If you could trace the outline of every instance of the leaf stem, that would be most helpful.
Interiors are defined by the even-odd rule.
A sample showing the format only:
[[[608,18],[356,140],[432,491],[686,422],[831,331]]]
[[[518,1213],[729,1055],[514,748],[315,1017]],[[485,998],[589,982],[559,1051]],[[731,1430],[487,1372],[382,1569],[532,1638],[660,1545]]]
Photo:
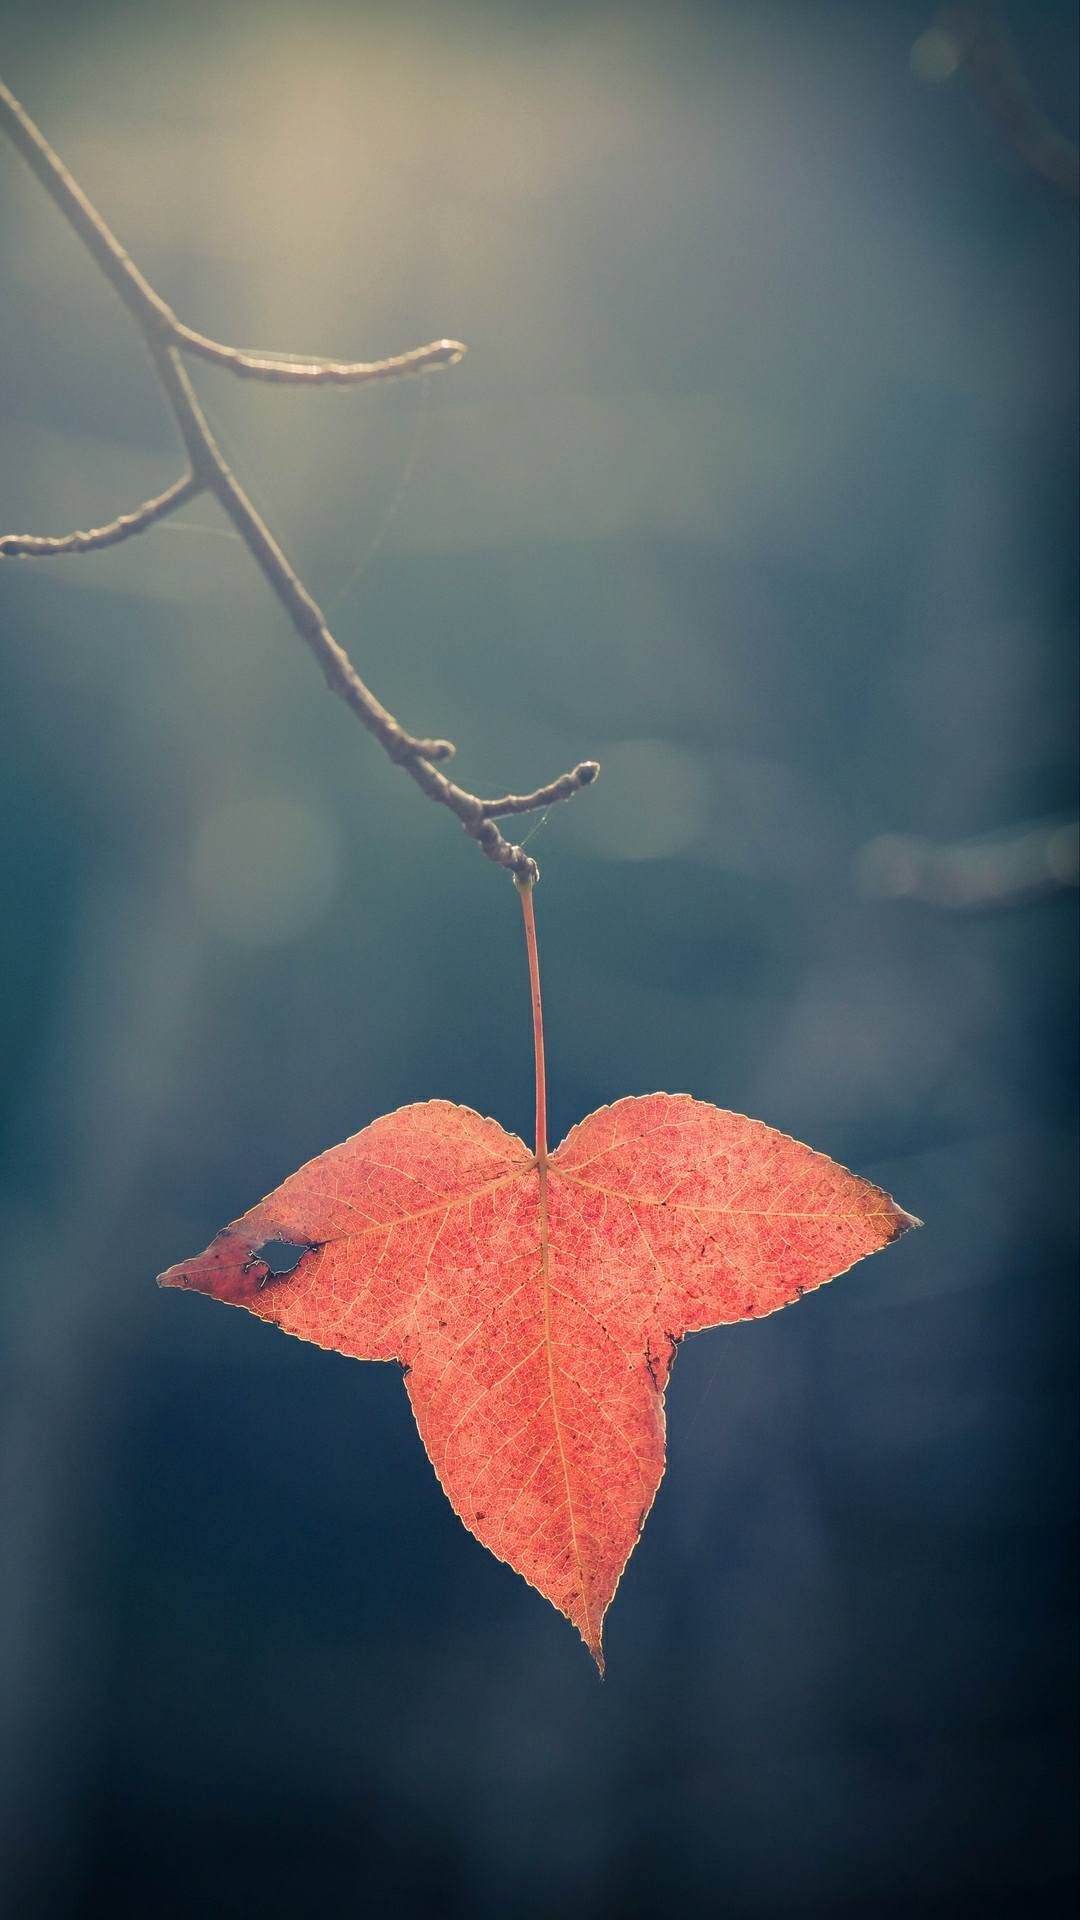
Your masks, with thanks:
[[[547,1148],[546,1078],[542,1007],[540,987],[538,953],[533,902],[533,880],[514,876],[522,905],[529,972],[535,1059],[535,1157],[541,1170],[546,1166]]]

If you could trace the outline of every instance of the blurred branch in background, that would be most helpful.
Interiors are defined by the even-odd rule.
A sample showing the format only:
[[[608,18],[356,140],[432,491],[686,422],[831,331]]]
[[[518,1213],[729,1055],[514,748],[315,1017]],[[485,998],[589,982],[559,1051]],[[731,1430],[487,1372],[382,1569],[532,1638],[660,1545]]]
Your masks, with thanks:
[[[187,450],[191,470],[162,494],[100,528],[63,536],[10,535],[0,538],[0,557],[39,558],[98,550],[145,530],[203,491],[216,497],[302,639],[318,660],[330,685],[380,743],[389,758],[404,769],[430,798],[448,808],[490,859],[531,883],[539,877],[535,861],[497,829],[493,816],[530,811],[570,797],[597,778],[598,763],[586,761],[532,793],[484,800],[447,780],[434,764],[455,752],[452,742],[409,735],[365,684],[227,462],[202,411],[179,354],[187,350],[238,375],[283,384],[356,384],[457,364],[467,350],[461,342],[444,340],[370,364],[242,353],[185,326],[146,281],[19,102],[0,81],[0,124],[135,319]]]
[[[876,837],[861,849],[854,864],[858,890],[868,897],[916,899],[943,910],[957,911],[1025,905],[1038,897],[1080,884],[1080,823],[1056,821],[1039,822],[953,843],[939,844],[914,836],[891,834]]]
[[[999,122],[1020,158],[1032,170],[1072,200],[1080,197],[1080,157],[1076,146],[1053,127],[1019,63],[998,0],[963,0],[943,7],[912,48],[911,63],[916,77],[932,85],[947,82],[966,66],[994,118]]]

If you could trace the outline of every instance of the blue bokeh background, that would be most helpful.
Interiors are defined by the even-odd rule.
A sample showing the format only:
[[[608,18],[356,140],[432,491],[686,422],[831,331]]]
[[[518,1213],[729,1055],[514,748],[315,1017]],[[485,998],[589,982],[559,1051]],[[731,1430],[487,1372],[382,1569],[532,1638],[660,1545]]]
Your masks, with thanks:
[[[529,1129],[532,1049],[517,904],[509,882],[390,766],[325,688],[242,550],[210,507],[99,557],[3,567],[3,938],[4,1820],[15,1915],[721,1915],[727,1920],[1062,1914],[1074,1874],[1074,1647],[1075,209],[1024,167],[966,77],[928,84],[926,0],[649,6],[307,5],[1,7],[5,74],[147,274],[193,326],[243,344],[375,356],[450,334],[471,348],[453,373],[349,394],[260,389],[201,366],[194,377],[231,459],[377,693],[412,729],[453,737],[466,786],[527,788],[592,755],[604,778],[536,833],[554,1139],[602,1101],[665,1087],[756,1114],[888,1186],[928,1227],[792,1312],[686,1342],[669,1393],[669,1474],[608,1621],[605,1685],[563,1621],[465,1534],[437,1489],[394,1368],[358,1366],[151,1282],[305,1159],[401,1103],[441,1095]],[[45,532],[98,523],[166,484],[179,469],[173,431],[132,327],[28,172],[0,154],[1,522]],[[1075,136],[1076,8],[1010,8],[1019,58],[1061,130]]]

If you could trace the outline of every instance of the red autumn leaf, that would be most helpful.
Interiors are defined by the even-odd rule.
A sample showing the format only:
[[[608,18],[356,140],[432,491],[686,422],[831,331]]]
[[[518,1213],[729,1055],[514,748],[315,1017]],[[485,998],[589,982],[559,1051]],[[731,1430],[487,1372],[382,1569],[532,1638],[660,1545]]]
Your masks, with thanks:
[[[680,1094],[626,1098],[585,1118],[550,1157],[544,1145],[542,1051],[534,945],[530,937],[538,1043],[538,1153],[490,1119],[442,1100],[401,1108],[308,1163],[218,1236],[201,1256],[168,1269],[161,1284],[199,1290],[273,1322],[291,1334],[359,1358],[400,1362],[424,1448],[456,1513],[481,1542],[525,1577],[575,1624],[600,1666],[602,1620],[656,1494],[665,1457],[664,1391],[677,1343],[688,1332],[773,1312],[900,1236],[914,1222],[882,1191],[766,1125]]]

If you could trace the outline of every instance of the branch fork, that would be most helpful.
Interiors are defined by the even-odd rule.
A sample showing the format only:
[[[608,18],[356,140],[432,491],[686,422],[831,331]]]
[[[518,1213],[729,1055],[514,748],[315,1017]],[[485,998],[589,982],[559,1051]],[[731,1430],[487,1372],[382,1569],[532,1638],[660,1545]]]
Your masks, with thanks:
[[[495,819],[544,808],[571,797],[598,777],[598,762],[586,761],[532,792],[486,800],[452,783],[438,767],[456,751],[449,740],[416,736],[406,731],[365,683],[223,455],[193,388],[181,355],[189,354],[225,368],[238,377],[278,384],[351,386],[456,366],[467,350],[461,342],[445,339],[375,362],[352,362],[248,352],[211,339],[184,324],[145,279],[22,106],[0,80],[0,125],[135,319],[186,449],[190,469],[166,490],[102,526],[58,536],[23,534],[0,535],[0,558],[42,558],[98,551],[144,532],[200,494],[215,496],[301,638],[321,665],[329,688],[347,704],[386,752],[432,800],[448,808],[489,859],[510,871],[518,882],[530,885],[540,876],[535,861],[499,830]]]

